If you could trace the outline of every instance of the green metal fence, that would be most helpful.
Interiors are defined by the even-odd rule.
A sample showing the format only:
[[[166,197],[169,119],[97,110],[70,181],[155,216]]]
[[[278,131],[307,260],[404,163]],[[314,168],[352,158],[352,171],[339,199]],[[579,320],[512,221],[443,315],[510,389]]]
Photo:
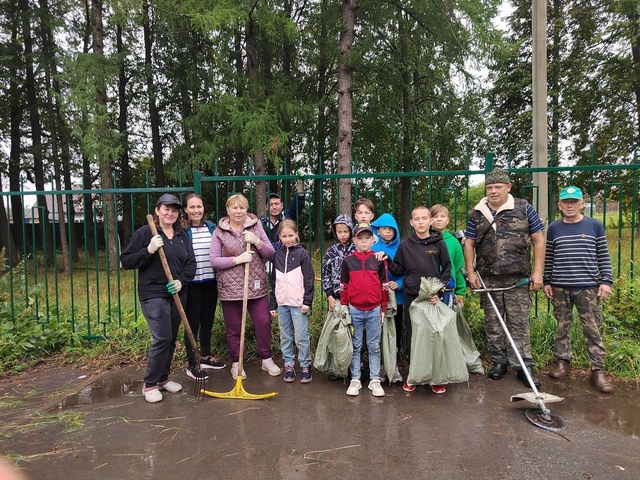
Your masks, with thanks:
[[[286,204],[298,180],[302,180],[307,197],[305,209],[299,215],[301,237],[315,256],[318,265],[331,242],[330,224],[337,213],[341,179],[351,179],[353,203],[359,197],[370,198],[376,207],[376,215],[387,212],[404,219],[414,206],[441,203],[449,206],[452,230],[464,229],[467,211],[483,196],[484,173],[493,168],[493,159],[489,154],[485,159],[486,170],[432,171],[428,168],[420,172],[394,172],[394,159],[389,162],[390,172],[357,171],[357,161],[352,174],[308,174],[303,177],[284,171],[278,176],[254,176],[252,170],[246,177],[193,174],[193,183],[170,188],[100,189],[61,190],[41,192],[1,192],[6,218],[4,223],[0,214],[0,238],[5,254],[4,270],[1,278],[0,307],[1,322],[37,321],[45,330],[50,322],[70,322],[74,331],[88,338],[100,338],[108,335],[111,330],[134,321],[140,316],[136,292],[136,272],[120,270],[118,258],[132,231],[145,223],[145,215],[153,210],[156,198],[162,193],[170,192],[180,196],[192,191],[203,195],[208,217],[214,221],[224,215],[224,202],[231,193],[242,192],[249,198],[252,212],[260,210],[256,203],[255,182],[266,181],[267,194],[276,187]],[[540,169],[511,169],[514,195],[527,198],[536,208],[539,202],[537,187],[532,184],[532,172],[545,171],[549,173],[549,220],[553,220],[558,189],[575,182],[589,197],[586,214],[599,218],[605,225],[615,271],[618,277],[633,278],[635,258],[638,253],[634,234],[638,226],[637,183],[638,163],[628,165],[555,167]],[[11,212],[11,199],[15,196],[21,196],[24,204],[32,205],[19,217]],[[62,248],[58,217],[65,219],[66,248]],[[63,272],[63,249],[68,251],[72,262],[70,271]],[[69,206],[59,215],[57,201],[58,196]],[[117,218],[108,219],[109,201]],[[400,224],[403,237],[409,233],[408,226]],[[112,251],[105,247],[111,244],[116,245]],[[18,217],[24,218],[23,222],[13,222]],[[43,221],[46,209],[49,221]]]

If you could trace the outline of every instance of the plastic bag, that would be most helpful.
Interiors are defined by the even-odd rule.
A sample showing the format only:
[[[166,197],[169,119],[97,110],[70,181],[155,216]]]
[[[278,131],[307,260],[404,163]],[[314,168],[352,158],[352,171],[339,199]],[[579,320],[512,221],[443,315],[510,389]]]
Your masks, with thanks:
[[[394,291],[390,290],[388,304],[382,328],[381,345],[382,357],[382,361],[387,378],[390,384],[396,368],[397,360],[397,347],[396,338],[397,334],[394,316],[397,312],[397,305]]]
[[[457,302],[454,306],[454,310],[456,313],[456,325],[465,362],[469,373],[484,375],[485,372],[482,363],[479,352],[473,340],[472,333],[464,316],[463,310]]]
[[[412,325],[411,360],[407,382],[414,385],[425,384],[438,385],[468,381],[468,372],[456,326],[456,313],[440,301],[434,305],[428,303],[428,299],[442,289],[443,285],[437,278],[422,278],[419,296],[410,305],[410,313]]]
[[[341,305],[336,305],[333,311],[329,311],[324,325],[319,338],[314,361],[314,367],[318,370],[329,374],[333,374],[340,377],[347,377],[349,368],[353,354],[351,317],[348,312],[348,307]]]

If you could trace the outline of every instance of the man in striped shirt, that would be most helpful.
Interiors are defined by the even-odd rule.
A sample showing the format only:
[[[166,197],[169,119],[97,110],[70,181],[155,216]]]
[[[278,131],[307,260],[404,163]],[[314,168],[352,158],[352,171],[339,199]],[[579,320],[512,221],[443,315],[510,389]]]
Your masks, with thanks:
[[[614,393],[614,387],[607,379],[604,373],[605,348],[601,338],[599,327],[602,319],[601,301],[610,296],[613,281],[612,268],[603,225],[599,220],[584,216],[581,212],[584,206],[583,195],[580,189],[574,186],[568,186],[560,192],[558,205],[563,215],[562,219],[554,221],[548,228],[544,274],[544,292],[551,300],[558,323],[555,340],[554,355],[557,359],[557,364],[549,373],[550,377],[556,379],[566,378],[570,372],[570,362],[572,358],[570,335],[574,304],[581,320],[591,368],[590,382],[595,389],[603,393]]]

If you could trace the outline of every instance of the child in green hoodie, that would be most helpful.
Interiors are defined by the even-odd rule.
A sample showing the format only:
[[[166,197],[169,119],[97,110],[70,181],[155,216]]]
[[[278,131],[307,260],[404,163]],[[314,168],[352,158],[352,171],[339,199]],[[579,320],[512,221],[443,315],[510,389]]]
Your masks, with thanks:
[[[440,232],[447,247],[451,261],[452,267],[451,277],[454,281],[454,285],[451,285],[455,292],[456,299],[460,306],[463,307],[466,293],[466,281],[462,269],[464,266],[464,259],[462,247],[458,239],[446,229],[449,223],[449,212],[446,206],[439,204],[435,204],[430,209],[432,221],[431,229]]]

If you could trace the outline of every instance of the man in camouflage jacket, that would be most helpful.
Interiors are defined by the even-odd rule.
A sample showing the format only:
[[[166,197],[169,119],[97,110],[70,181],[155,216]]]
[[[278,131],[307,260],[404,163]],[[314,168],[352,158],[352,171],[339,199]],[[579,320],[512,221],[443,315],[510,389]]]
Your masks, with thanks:
[[[488,289],[510,287],[526,278],[530,278],[530,284],[507,290],[493,292],[492,296],[507,325],[510,333],[536,386],[540,386],[540,382],[533,377],[533,360],[530,347],[529,318],[531,299],[529,291],[542,288],[545,250],[544,227],[537,213],[526,200],[515,198],[510,194],[511,186],[509,175],[505,170],[497,169],[486,175],[486,196],[470,212],[465,233],[464,254],[469,283],[473,289],[482,288],[478,273]],[[481,303],[485,317],[485,331],[493,367],[487,375],[497,381],[506,373],[509,363],[517,373],[517,377],[529,387],[526,376],[499,322],[497,315],[486,294],[481,294]],[[531,248],[532,244],[534,253],[533,273],[531,269]]]

